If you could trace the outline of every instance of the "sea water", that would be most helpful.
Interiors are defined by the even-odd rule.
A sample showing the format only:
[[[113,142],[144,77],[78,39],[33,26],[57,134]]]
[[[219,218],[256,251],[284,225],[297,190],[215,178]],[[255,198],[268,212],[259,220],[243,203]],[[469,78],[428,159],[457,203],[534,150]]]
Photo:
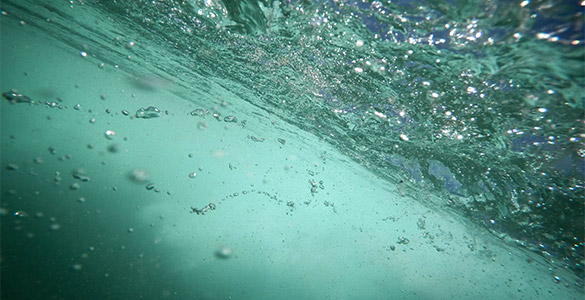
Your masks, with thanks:
[[[0,2],[1,184],[1,299],[583,299],[584,72],[583,5],[580,1],[212,1],[4,1]]]

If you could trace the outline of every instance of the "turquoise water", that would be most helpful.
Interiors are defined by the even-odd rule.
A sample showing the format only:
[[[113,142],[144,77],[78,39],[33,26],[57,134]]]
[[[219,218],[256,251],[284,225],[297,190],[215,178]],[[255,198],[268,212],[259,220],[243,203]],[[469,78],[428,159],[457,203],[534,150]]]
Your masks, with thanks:
[[[3,1],[1,5],[1,116],[2,298],[10,299],[409,299],[530,298],[579,299],[583,298],[584,176],[585,171],[583,7],[579,1],[404,1],[370,2],[336,1]]]

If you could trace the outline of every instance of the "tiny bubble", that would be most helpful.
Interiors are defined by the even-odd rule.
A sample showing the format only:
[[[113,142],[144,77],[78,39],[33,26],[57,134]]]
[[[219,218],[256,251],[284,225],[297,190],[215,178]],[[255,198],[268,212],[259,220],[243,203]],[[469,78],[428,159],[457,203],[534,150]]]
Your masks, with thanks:
[[[130,174],[130,179],[135,182],[139,183],[147,181],[149,179],[149,175],[147,171],[142,169],[134,169]]]
[[[113,139],[116,134],[116,132],[112,130],[106,130],[105,133],[106,138],[111,139]]]
[[[226,247],[221,247],[220,249],[216,250],[215,254],[217,258],[224,259],[228,259],[232,256],[232,252],[233,253],[231,249]]]
[[[14,216],[18,217],[23,218],[27,217],[28,215],[26,212],[22,211],[18,211],[14,213]]]

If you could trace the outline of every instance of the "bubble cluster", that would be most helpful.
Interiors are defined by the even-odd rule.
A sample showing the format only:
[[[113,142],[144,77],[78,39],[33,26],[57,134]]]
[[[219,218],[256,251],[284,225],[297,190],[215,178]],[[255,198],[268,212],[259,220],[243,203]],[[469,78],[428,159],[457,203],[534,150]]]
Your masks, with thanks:
[[[161,111],[157,108],[153,106],[150,106],[145,109],[146,108],[140,108],[136,113],[136,118],[141,118],[146,119],[157,118],[161,116]]]

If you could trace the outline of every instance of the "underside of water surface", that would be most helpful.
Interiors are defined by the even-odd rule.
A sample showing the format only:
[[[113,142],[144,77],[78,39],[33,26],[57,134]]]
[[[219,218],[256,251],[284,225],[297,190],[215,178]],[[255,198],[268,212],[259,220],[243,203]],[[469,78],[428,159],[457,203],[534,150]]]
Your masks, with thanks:
[[[584,9],[581,1],[487,1],[439,0],[417,1],[259,1],[255,0],[155,1],[7,1],[2,1],[2,22],[33,28],[69,46],[72,58],[89,61],[97,68],[126,72],[130,86],[143,91],[166,90],[196,106],[174,112],[207,121],[196,125],[204,129],[214,120],[246,128],[246,114],[237,111],[231,114],[199,105],[204,97],[212,97],[217,89],[225,90],[276,119],[310,134],[400,190],[412,201],[455,215],[488,231],[509,244],[530,250],[558,268],[569,270],[579,279],[576,285],[582,287],[584,271],[585,82]],[[33,96],[21,88],[1,100],[18,105],[51,101],[50,97]],[[130,115],[146,121],[166,115],[161,101]],[[324,183],[308,180],[312,196],[324,188]],[[213,211],[216,207],[202,205],[192,210],[198,214]],[[261,134],[248,136],[255,143],[265,142]],[[3,51],[2,66],[11,54]],[[190,176],[196,180],[202,171],[196,170]],[[3,93],[14,88],[2,85]],[[278,139],[283,147],[288,142]]]

